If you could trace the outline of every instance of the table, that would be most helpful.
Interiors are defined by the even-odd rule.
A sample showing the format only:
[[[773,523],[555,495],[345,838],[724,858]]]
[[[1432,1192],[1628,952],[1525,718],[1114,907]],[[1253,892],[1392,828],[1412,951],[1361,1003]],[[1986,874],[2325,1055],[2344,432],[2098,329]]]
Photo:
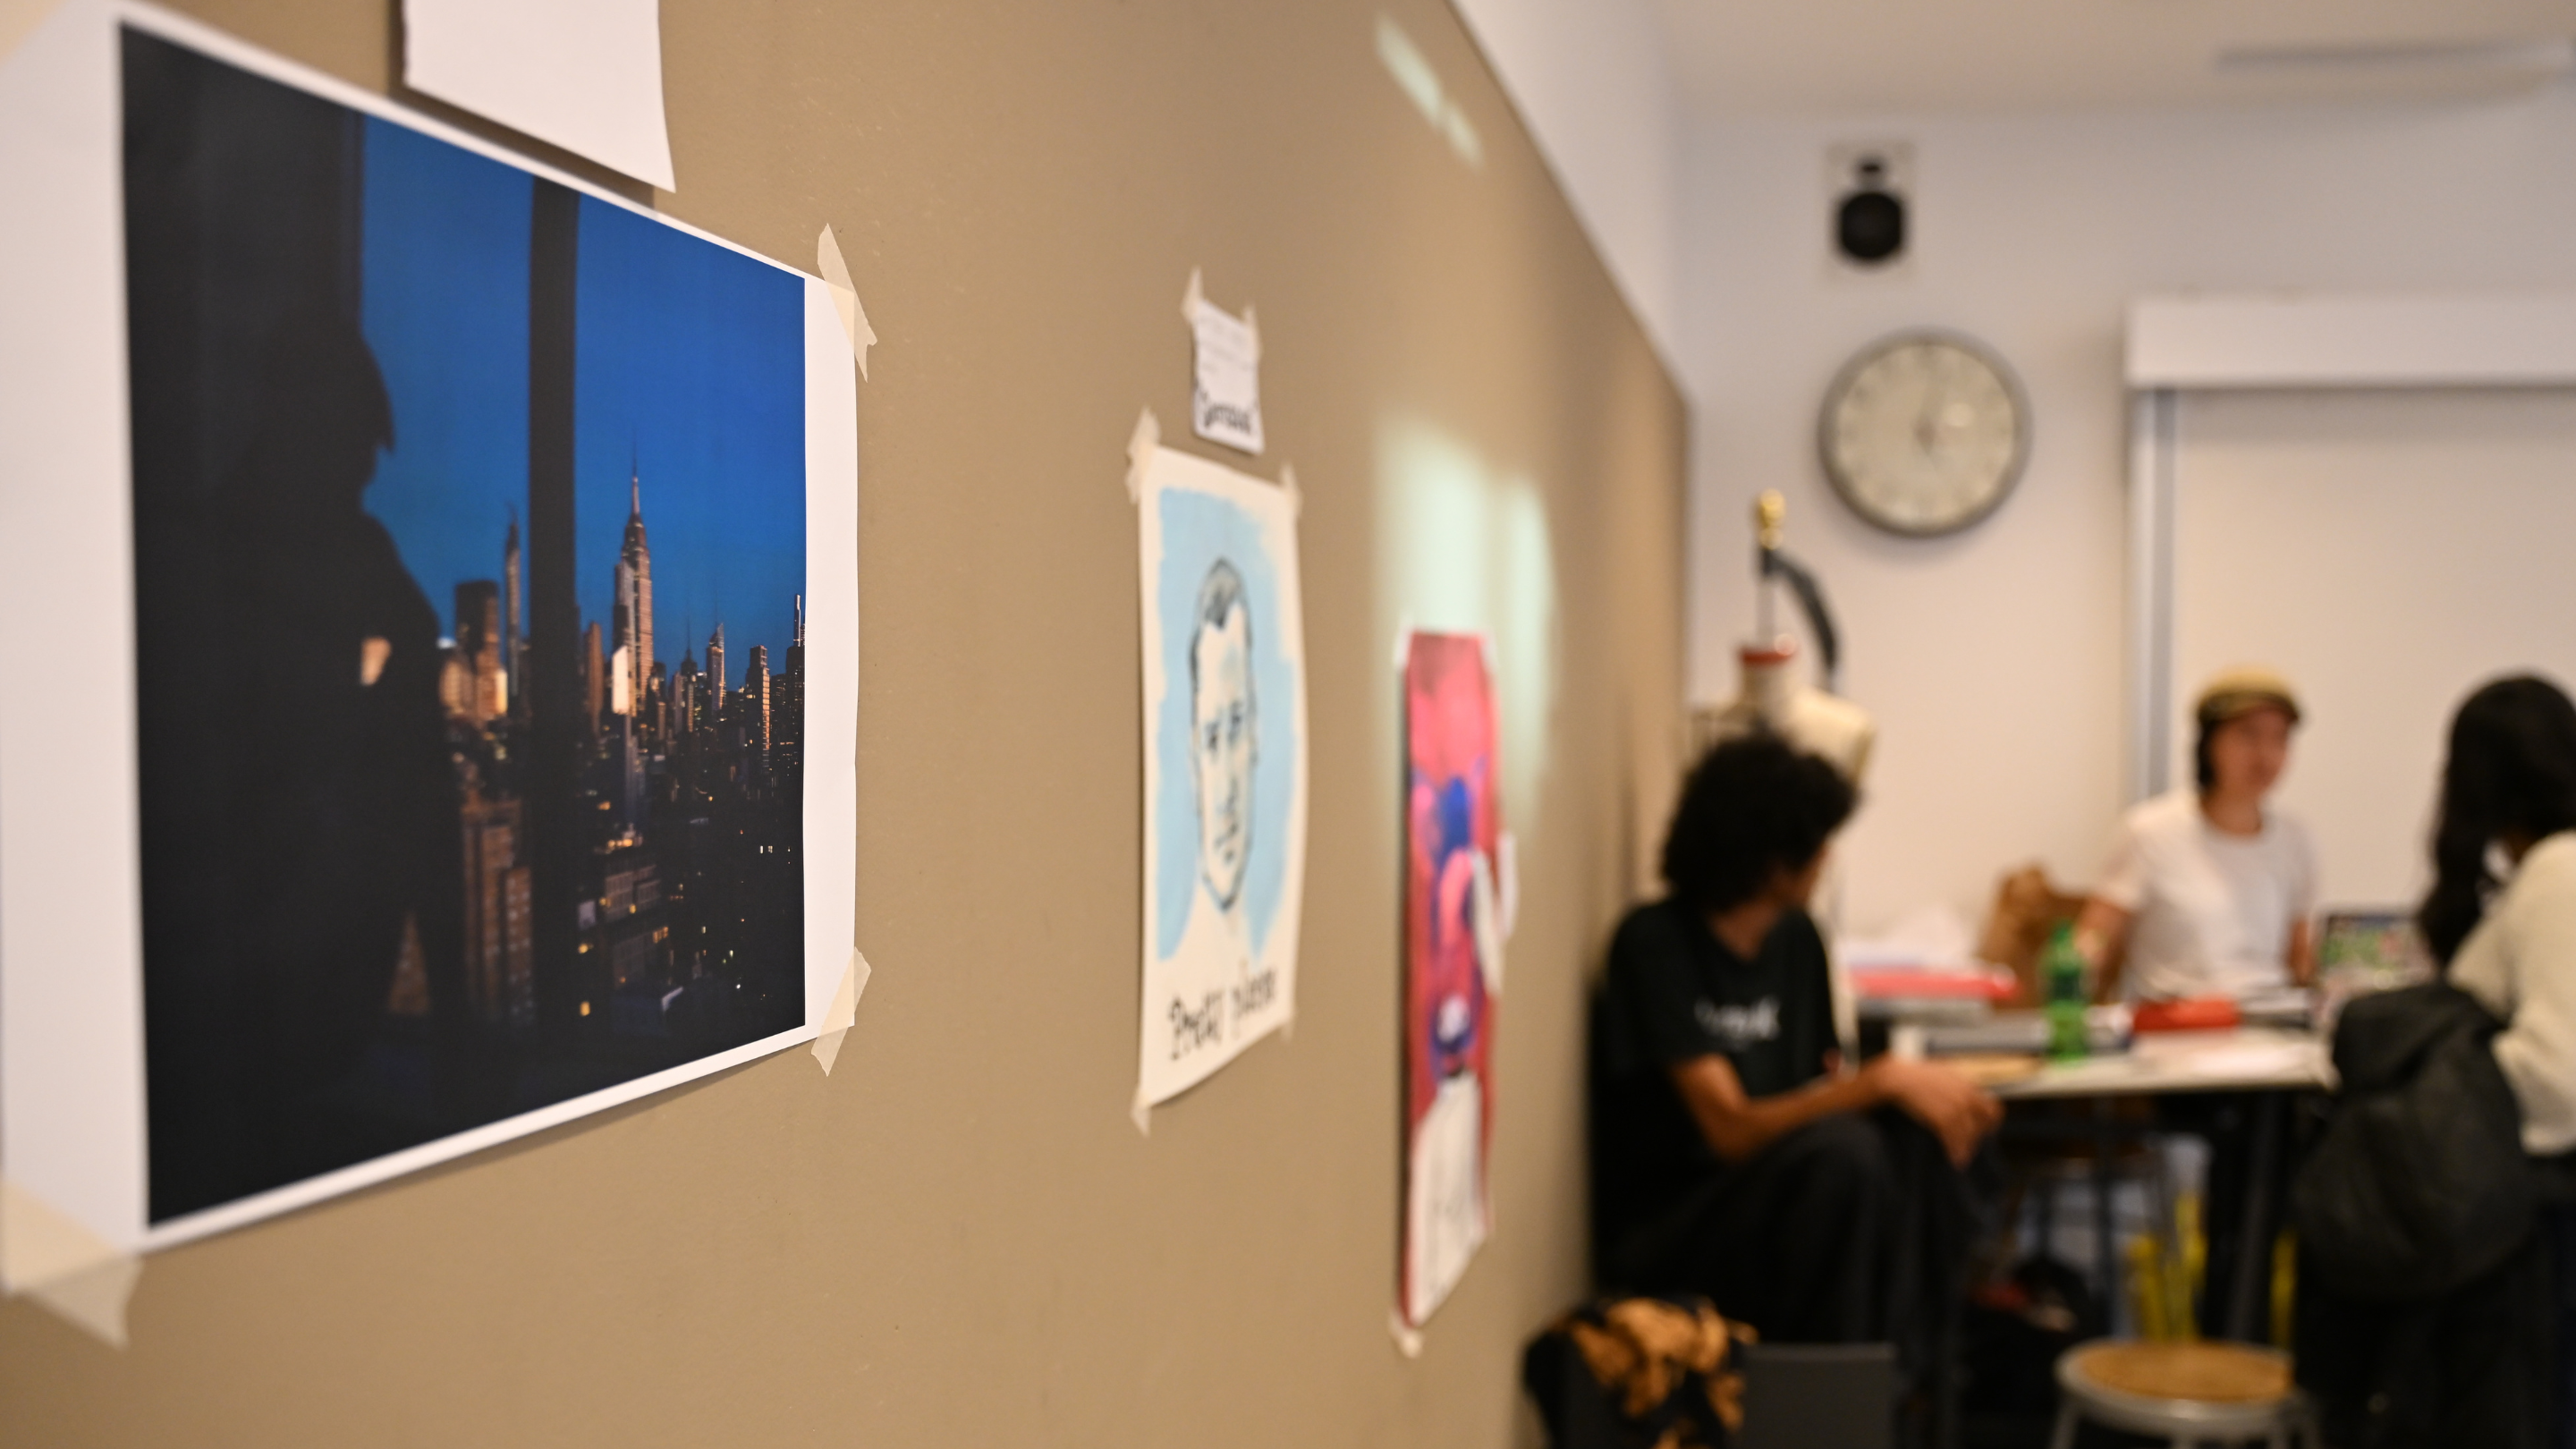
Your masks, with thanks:
[[[2236,1256],[2220,1328],[2226,1337],[2243,1340],[2254,1335],[2256,1303],[2269,1267],[2274,1166],[2281,1153],[2290,1097],[2302,1091],[2331,1090],[2336,1081],[2326,1040],[2309,1032],[2250,1026],[2226,1030],[2141,1034],[2126,1051],[2045,1064],[2034,1075],[1991,1088],[2004,1101],[2089,1100],[2096,1104],[2092,1122],[2082,1132],[2093,1139],[2095,1228],[2105,1316],[2121,1282],[2111,1214],[2112,1153],[2120,1138],[2137,1130],[2113,1119],[2112,1104],[2122,1098],[2220,1092],[2259,1093],[2253,1125],[2252,1164],[2239,1231],[2244,1240]]]
[[[2267,1027],[2242,1027],[2225,1030],[2141,1034],[2126,1051],[2045,1063],[2034,1076],[1994,1086],[1994,1095],[2007,1100],[2120,1097],[2198,1092],[2332,1090],[2336,1081],[2326,1041],[2312,1033]]]

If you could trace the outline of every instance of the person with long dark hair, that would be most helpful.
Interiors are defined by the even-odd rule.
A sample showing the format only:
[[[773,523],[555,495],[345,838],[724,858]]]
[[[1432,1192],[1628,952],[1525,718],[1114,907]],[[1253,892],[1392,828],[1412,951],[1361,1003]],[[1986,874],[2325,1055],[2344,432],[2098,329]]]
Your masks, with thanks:
[[[2493,680],[2470,695],[2452,721],[2432,852],[2436,878],[2417,915],[2422,936],[2451,981],[2504,1023],[2490,1047],[2520,1109],[2522,1143],[2561,1202],[2544,1210],[2544,1230],[2562,1285],[2576,1283],[2576,1210],[2563,1188],[2576,1178],[2576,1003],[2576,702],[2551,681],[2528,675]],[[2559,1292],[2556,1444],[2576,1445],[2576,1381],[2567,1351],[2576,1347],[2576,1293]]]
[[[2535,676],[2495,680],[2472,694],[2453,719],[2433,847],[2435,881],[2417,916],[2426,944],[2452,980],[2506,1023],[2492,1047],[2522,1111],[2524,1148],[2538,1158],[2576,1151],[2576,706],[2558,686]]]

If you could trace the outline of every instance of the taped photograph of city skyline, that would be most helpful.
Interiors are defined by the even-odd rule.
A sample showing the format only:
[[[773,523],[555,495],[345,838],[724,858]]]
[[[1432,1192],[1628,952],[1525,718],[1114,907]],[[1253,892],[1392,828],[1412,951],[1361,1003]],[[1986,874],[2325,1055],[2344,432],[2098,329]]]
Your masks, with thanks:
[[[807,1022],[803,845],[806,576],[806,299],[799,275],[467,149],[127,29],[123,45],[145,1046],[151,1221],[166,1222],[789,1032]]]

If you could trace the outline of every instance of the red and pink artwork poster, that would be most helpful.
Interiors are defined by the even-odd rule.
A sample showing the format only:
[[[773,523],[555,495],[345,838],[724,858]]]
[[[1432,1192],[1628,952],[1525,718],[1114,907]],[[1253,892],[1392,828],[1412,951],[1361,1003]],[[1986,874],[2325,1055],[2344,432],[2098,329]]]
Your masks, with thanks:
[[[1400,1310],[1407,1325],[1418,1328],[1450,1293],[1491,1228],[1486,1176],[1493,1107],[1493,1042],[1502,966],[1498,854],[1502,848],[1493,686],[1482,636],[1415,632],[1409,636],[1406,658],[1405,1121],[1405,1199]]]

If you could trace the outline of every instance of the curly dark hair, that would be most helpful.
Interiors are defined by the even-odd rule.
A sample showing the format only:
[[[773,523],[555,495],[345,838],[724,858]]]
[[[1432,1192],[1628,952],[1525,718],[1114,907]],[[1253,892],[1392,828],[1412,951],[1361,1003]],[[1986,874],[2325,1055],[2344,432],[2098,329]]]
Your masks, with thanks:
[[[1800,871],[1813,861],[1854,810],[1859,798],[1853,785],[1829,762],[1799,750],[1772,733],[1756,733],[1719,743],[1703,756],[1688,776],[1662,851],[1662,874],[1673,896],[1701,913],[1725,910],[1755,898],[1780,870]]]
[[[2489,847],[2509,833],[2534,841],[2576,827],[2576,705],[2556,684],[2527,674],[2494,680],[2471,694],[2452,719],[2432,851],[2436,879],[2418,912],[2417,923],[2435,959],[2447,965],[2479,921],[2496,881],[2487,865]]]

